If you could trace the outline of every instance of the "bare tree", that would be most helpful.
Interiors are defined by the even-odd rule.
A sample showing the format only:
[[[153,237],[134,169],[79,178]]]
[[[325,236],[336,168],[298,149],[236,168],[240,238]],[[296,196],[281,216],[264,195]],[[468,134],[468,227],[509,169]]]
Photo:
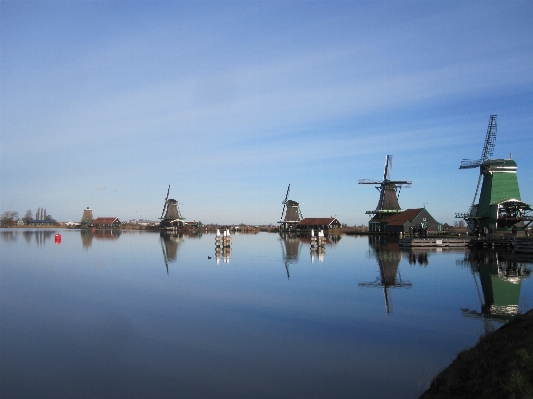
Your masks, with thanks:
[[[18,212],[14,211],[7,211],[2,214],[1,219],[1,224],[3,225],[10,226],[14,224],[19,219],[19,215]]]
[[[32,218],[33,220],[33,215],[31,210],[27,210],[24,217],[22,219],[27,225]]]

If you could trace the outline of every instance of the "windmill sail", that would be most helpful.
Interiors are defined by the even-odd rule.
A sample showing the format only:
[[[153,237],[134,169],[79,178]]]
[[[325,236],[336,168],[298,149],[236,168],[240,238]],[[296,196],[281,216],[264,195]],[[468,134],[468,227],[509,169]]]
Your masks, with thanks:
[[[380,192],[380,197],[375,211],[368,211],[367,214],[375,214],[375,213],[391,211],[391,212],[402,211],[398,201],[398,194],[401,187],[409,187],[412,183],[411,181],[401,180],[391,180],[392,168],[392,155],[387,155],[384,168],[383,180],[361,179],[357,182],[360,184],[368,184],[375,185],[377,190]]]

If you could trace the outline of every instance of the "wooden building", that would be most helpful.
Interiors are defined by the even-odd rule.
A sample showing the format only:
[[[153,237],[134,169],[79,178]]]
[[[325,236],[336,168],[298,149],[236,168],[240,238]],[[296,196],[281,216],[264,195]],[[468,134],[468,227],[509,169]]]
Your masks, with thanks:
[[[92,226],[96,228],[110,229],[115,228],[119,228],[121,224],[120,220],[118,218],[114,217],[99,217],[95,219],[94,219],[92,223]]]
[[[433,218],[427,210],[426,208],[418,208],[414,209],[408,209],[401,212],[384,217],[377,218],[377,215],[369,221],[369,228],[370,232],[398,234],[401,233],[405,234],[409,232],[409,227],[421,225],[427,227],[429,231],[442,231],[442,225]]]
[[[341,224],[337,219],[333,217],[327,218],[305,218],[300,221],[296,227],[300,230],[312,230],[310,229],[319,230],[328,230],[334,228],[342,228]]]

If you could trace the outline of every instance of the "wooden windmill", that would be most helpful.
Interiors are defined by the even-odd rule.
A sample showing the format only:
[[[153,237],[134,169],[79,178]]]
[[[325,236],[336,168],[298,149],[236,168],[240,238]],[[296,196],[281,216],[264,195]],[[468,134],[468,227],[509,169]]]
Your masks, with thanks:
[[[285,199],[282,201],[283,207],[280,223],[280,230],[290,230],[294,229],[299,222],[303,219],[299,206],[298,202],[288,199],[289,194],[290,190],[290,185],[289,183],[287,190]]]
[[[471,231],[494,228],[498,230],[509,229],[522,221],[524,227],[528,227],[533,221],[533,217],[527,214],[532,210],[530,205],[521,201],[520,192],[517,177],[517,163],[512,159],[490,159],[494,151],[497,132],[497,115],[490,115],[485,141],[480,159],[474,160],[462,159],[460,169],[479,168],[479,176],[473,201],[467,213],[457,213],[455,217],[464,219]]]
[[[392,164],[392,155],[387,155],[384,169],[383,180],[361,179],[357,182],[360,184],[369,184],[374,185],[376,189],[380,192],[379,200],[376,209],[371,211],[367,211],[365,214],[374,215],[369,224],[371,231],[381,231],[380,223],[383,219],[390,215],[402,212],[398,199],[399,194],[402,187],[410,187],[412,183],[411,181],[401,180],[391,180]]]
[[[184,218],[181,215],[178,204],[178,201],[174,199],[169,199],[170,184],[167,191],[167,193],[163,209],[160,219],[161,219],[160,226],[161,228],[182,227]]]

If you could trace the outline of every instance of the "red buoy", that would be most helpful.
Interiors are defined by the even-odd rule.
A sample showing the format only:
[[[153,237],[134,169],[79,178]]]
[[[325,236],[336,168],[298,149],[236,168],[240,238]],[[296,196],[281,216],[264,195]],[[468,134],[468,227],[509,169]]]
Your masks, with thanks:
[[[55,242],[56,244],[60,244],[61,242],[61,236],[60,234],[56,234],[55,237]]]

